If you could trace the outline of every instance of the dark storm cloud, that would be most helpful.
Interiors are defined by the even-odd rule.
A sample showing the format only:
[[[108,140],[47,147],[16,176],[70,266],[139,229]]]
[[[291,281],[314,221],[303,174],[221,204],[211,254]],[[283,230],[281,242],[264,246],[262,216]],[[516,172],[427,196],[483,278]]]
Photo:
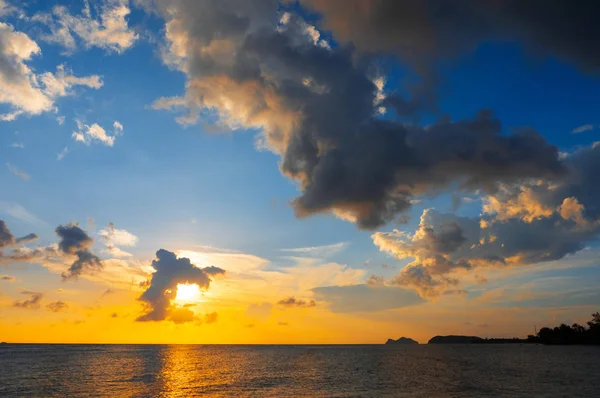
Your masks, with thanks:
[[[394,219],[397,214],[407,210],[415,196],[434,193],[454,182],[458,182],[466,189],[482,188],[492,190],[499,181],[517,181],[525,176],[536,177],[549,177],[562,172],[556,148],[546,143],[539,134],[529,131],[507,136],[501,135],[501,123],[487,112],[482,112],[474,120],[455,122],[442,122],[426,128],[413,127],[409,128],[399,124],[372,120],[366,126],[364,121],[354,121],[359,130],[345,138],[340,137],[337,147],[327,152],[318,150],[318,145],[287,148],[286,160],[293,159],[303,166],[299,173],[307,176],[303,193],[295,202],[297,213],[302,215],[334,209],[352,212],[360,228],[375,228]],[[308,159],[315,159],[311,166]]]
[[[296,299],[296,298],[292,296],[285,299],[283,299],[277,302],[278,305],[285,307],[301,307],[303,308],[314,307],[317,305],[316,304],[315,300],[306,301],[301,299]]]
[[[278,13],[277,2],[267,0],[250,2],[230,0],[194,2],[157,0],[156,5],[169,26],[167,40],[170,46],[163,59],[187,74],[187,89],[184,97],[161,98],[153,105],[158,109],[182,108],[189,112],[178,119],[183,123],[194,123],[206,108],[216,110],[220,116],[219,123],[234,129],[238,126],[260,129],[259,144],[282,156],[280,171],[300,184],[301,194],[292,202],[298,217],[332,211],[340,217],[354,221],[361,228],[372,229],[391,221],[402,221],[414,198],[423,195],[434,195],[453,184],[467,190],[494,190],[499,182],[510,183],[527,178],[555,177],[563,172],[557,149],[532,130],[522,130],[512,134],[504,134],[501,124],[489,111],[481,111],[473,120],[452,121],[444,120],[427,127],[405,124],[393,119],[383,120],[377,116],[378,108],[386,104],[403,117],[415,112],[419,99],[404,99],[395,94],[382,99],[370,56],[360,56],[349,47],[340,46],[332,48],[312,33],[309,25],[296,15]],[[406,21],[417,28],[419,23],[408,14]],[[326,7],[337,5],[345,9],[345,2],[330,2]]]
[[[0,219],[0,264],[14,260],[18,255],[19,252],[23,252],[24,248],[18,247],[14,248],[13,246],[27,243],[37,239],[39,237],[35,234],[31,233],[25,236],[19,238],[15,238],[5,221]],[[12,246],[12,253],[7,255],[1,249],[10,249]],[[18,261],[18,258],[15,260]]]
[[[349,0],[341,1],[319,0],[301,0],[302,4],[321,13],[323,27],[332,31],[337,39],[346,43],[351,42],[364,52],[392,52],[421,68],[431,68],[431,62],[437,58],[455,56],[472,49],[478,44],[488,40],[513,41],[523,42],[536,52],[548,54],[563,58],[589,70],[600,71],[600,56],[595,48],[600,36],[600,28],[597,23],[600,13],[600,4],[593,0],[570,1],[566,0],[533,1],[513,0],[472,1],[450,0]]]
[[[6,221],[0,220],[0,248],[3,248],[8,246],[14,244],[14,237],[5,222]]]
[[[568,178],[555,189],[543,191],[540,200],[551,206],[557,206],[562,204],[565,198],[574,197],[583,207],[583,216],[587,219],[596,219],[600,218],[600,185],[598,182],[598,170],[600,170],[600,144],[595,143],[591,146],[580,150],[566,159],[565,162],[569,170]]]
[[[20,294],[30,295],[30,298],[26,300],[20,300],[14,301],[13,306],[18,308],[35,309],[39,308],[43,295],[42,293],[38,293],[29,291],[24,291]]]
[[[59,301],[52,302],[46,305],[46,307],[49,311],[54,312],[60,312],[66,310],[70,306],[64,302],[59,300]]]
[[[374,287],[362,284],[363,285],[345,286],[334,286],[314,288],[312,290],[317,300],[328,303],[328,307],[332,312],[341,313],[364,312],[369,312],[401,308],[425,302],[420,296],[412,290],[406,289],[399,287]]]
[[[16,279],[15,277],[8,275],[0,275],[0,280],[3,281],[11,283],[13,283]]]
[[[524,184],[506,187],[484,199],[484,214],[479,217],[461,217],[451,214],[442,214],[430,209],[424,212],[417,230],[412,234],[397,231],[392,233],[377,232],[372,236],[375,244],[381,249],[400,259],[415,258],[392,280],[394,284],[415,287],[422,295],[431,296],[441,294],[449,287],[458,285],[459,280],[450,276],[454,271],[489,266],[522,266],[561,259],[582,250],[600,234],[600,192],[597,181],[597,172],[600,168],[600,146],[595,145],[582,149],[566,159],[567,177],[558,182],[532,181]],[[476,283],[481,283],[481,278],[476,278]]]
[[[15,239],[15,244],[24,243],[28,243],[36,240],[39,238],[37,234],[33,233],[31,233],[29,234],[19,238]]]
[[[178,284],[197,284],[202,291],[209,288],[212,276],[224,274],[225,270],[212,266],[203,269],[197,267],[187,258],[177,258],[176,254],[163,249],[156,252],[156,259],[152,261],[152,266],[155,270],[148,286],[139,299],[147,305],[149,312],[137,318],[137,321],[159,321],[168,319],[176,323],[188,322],[196,319],[193,312],[186,308],[172,308],[171,301],[176,297]]]
[[[62,274],[62,280],[75,279],[84,272],[93,272],[101,270],[103,266],[101,259],[89,250],[93,244],[93,239],[83,230],[77,224],[70,224],[65,226],[59,226],[54,230],[60,238],[58,245],[59,250],[63,253],[69,255],[74,255],[78,258],[71,265],[67,271]]]

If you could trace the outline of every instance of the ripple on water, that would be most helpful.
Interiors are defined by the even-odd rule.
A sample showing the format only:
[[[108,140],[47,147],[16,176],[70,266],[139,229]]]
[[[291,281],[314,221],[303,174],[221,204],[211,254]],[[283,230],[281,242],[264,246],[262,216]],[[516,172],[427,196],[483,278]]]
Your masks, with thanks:
[[[430,346],[184,346],[88,345],[10,345],[0,349],[0,396],[192,396],[201,394],[209,396],[352,396],[463,397],[504,396],[510,397],[549,396],[595,397],[600,389],[600,347],[550,347],[527,345]]]

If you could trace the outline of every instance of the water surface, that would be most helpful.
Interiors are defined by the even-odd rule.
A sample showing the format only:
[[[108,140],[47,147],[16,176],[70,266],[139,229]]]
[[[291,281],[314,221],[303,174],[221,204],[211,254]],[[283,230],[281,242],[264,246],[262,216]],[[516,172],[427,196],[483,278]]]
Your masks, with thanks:
[[[585,397],[600,396],[600,347],[558,347],[516,344],[512,345],[464,345],[376,346],[370,345],[334,346],[122,345],[9,345],[0,347],[0,396],[62,396],[159,397],[218,396],[322,396],[341,397],[362,396],[435,397],[476,397],[495,396],[518,397]]]

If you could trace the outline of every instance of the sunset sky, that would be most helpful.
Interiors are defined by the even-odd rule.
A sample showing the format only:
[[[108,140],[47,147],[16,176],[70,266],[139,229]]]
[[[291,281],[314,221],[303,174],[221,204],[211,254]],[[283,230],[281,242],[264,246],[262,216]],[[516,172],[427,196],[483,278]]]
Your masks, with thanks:
[[[597,48],[600,26],[592,17],[599,3],[580,1],[565,14],[562,1],[534,2],[507,0],[485,2],[349,0],[133,0],[0,0],[0,341],[98,343],[380,343],[406,335],[423,343],[436,334],[465,334],[486,337],[523,337],[544,326],[585,321],[599,309],[600,159],[600,54]]]

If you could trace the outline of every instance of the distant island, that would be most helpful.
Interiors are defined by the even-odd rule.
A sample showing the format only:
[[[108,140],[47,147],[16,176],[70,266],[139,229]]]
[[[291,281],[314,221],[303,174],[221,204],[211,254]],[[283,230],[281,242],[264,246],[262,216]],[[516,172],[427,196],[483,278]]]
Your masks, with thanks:
[[[546,327],[541,328],[535,335],[529,335],[526,339],[516,338],[483,338],[476,336],[448,335],[446,336],[436,336],[430,339],[428,344],[521,344],[526,343],[533,344],[556,345],[600,345],[600,313],[597,312],[592,315],[592,320],[587,322],[587,327],[577,324],[570,325],[562,324],[554,328]],[[402,338],[396,341],[389,339],[385,344],[412,344],[415,340]]]
[[[474,336],[447,335],[449,336],[436,336],[432,338],[428,341],[428,344],[472,344],[481,343],[484,339]]]
[[[485,339],[480,337],[474,336],[448,335],[450,336],[435,336],[429,340],[428,344],[503,344],[524,343],[528,341],[524,339],[514,338],[507,339],[505,338],[495,338]]]
[[[406,345],[419,344],[418,342],[410,338],[404,337],[400,338],[396,340],[390,339],[387,340],[386,345]]]

